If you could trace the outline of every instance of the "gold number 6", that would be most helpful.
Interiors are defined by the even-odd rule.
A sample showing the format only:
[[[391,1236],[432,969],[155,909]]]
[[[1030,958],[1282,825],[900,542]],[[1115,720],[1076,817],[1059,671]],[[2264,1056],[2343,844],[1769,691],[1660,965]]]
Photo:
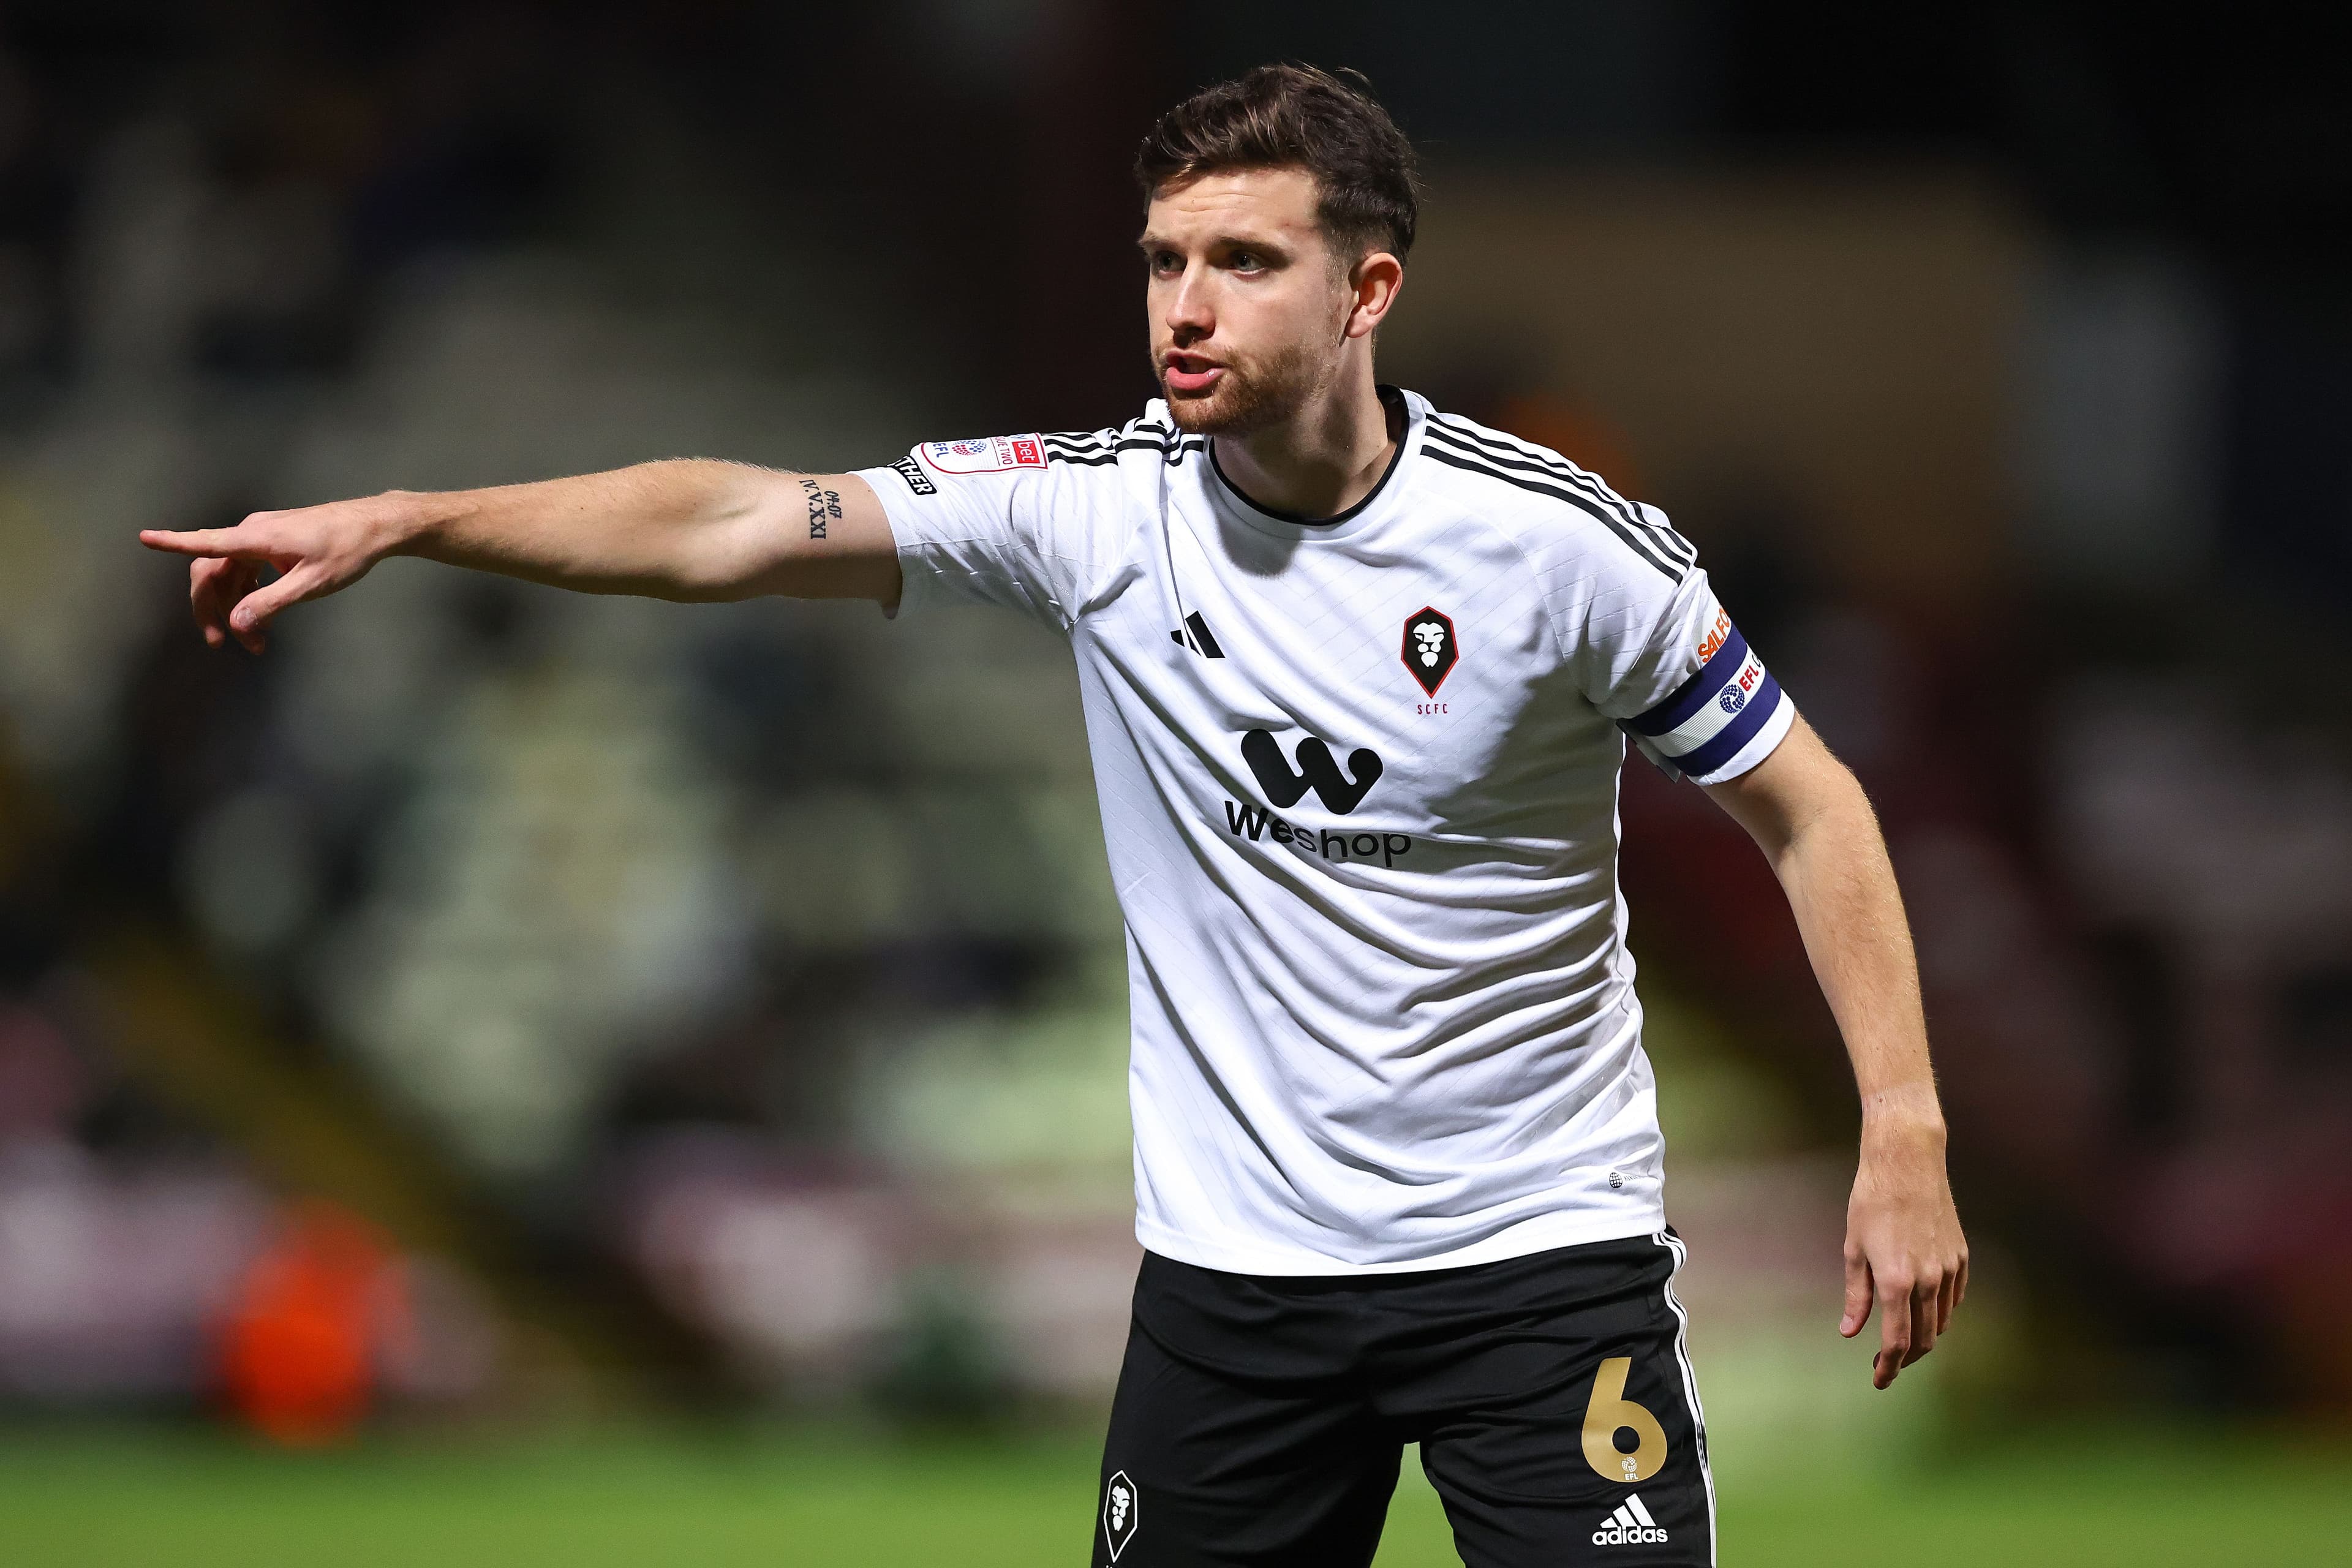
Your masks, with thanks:
[[[1581,1430],[1582,1451],[1590,1466],[1607,1480],[1626,1485],[1646,1480],[1657,1473],[1665,1459],[1667,1444],[1661,1424],[1646,1407],[1623,1396],[1632,1362],[1628,1356],[1605,1359],[1600,1364]],[[1621,1453],[1615,1445],[1616,1431],[1630,1426],[1638,1436],[1638,1446],[1633,1453]]]

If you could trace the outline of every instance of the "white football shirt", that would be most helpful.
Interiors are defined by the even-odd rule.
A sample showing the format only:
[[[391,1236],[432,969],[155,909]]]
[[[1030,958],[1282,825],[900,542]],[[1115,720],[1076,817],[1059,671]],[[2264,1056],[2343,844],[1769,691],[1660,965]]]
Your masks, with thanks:
[[[1401,450],[1374,492],[1342,516],[1312,523],[1255,506],[1223,477],[1204,440],[1179,435],[1163,402],[1118,430],[925,443],[897,463],[862,471],[887,509],[904,573],[903,607],[977,602],[1016,609],[1069,637],[1077,662],[1111,872],[1128,928],[1138,1238],[1153,1252],[1223,1271],[1286,1276],[1454,1267],[1661,1229],[1662,1142],[1617,879],[1617,787],[1628,732],[1659,763],[1704,783],[1733,777],[1759,763],[1788,731],[1794,711],[1717,602],[1693,550],[1654,509],[1628,501],[1559,455],[1383,390],[1405,413]]]

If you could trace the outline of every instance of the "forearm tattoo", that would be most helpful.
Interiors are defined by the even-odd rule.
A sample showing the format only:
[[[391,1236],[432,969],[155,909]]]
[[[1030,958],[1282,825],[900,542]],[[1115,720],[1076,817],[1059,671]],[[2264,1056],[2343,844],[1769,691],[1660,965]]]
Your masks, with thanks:
[[[824,489],[813,479],[802,478],[800,482],[804,491],[807,509],[808,536],[812,541],[827,538],[828,524],[838,521],[842,518],[839,492]]]

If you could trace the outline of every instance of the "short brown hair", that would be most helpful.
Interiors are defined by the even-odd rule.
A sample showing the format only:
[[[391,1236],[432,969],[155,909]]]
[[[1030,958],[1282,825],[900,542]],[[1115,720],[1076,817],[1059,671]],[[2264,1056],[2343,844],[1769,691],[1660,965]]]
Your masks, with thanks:
[[[1164,185],[1218,172],[1293,166],[1306,169],[1317,182],[1319,225],[1342,250],[1386,249],[1403,260],[1413,240],[1417,223],[1418,183],[1412,147],[1358,71],[1333,74],[1303,63],[1257,67],[1237,79],[1198,91],[1161,115],[1141,143],[1134,170],[1148,201]]]

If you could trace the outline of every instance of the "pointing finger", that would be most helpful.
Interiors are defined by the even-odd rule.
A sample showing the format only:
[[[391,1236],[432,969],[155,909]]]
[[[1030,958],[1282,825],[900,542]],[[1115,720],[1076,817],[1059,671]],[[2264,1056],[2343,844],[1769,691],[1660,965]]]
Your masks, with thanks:
[[[183,531],[141,530],[139,538],[143,546],[162,552],[198,557],[253,558],[263,554],[263,547],[255,531],[241,524],[233,528]]]

